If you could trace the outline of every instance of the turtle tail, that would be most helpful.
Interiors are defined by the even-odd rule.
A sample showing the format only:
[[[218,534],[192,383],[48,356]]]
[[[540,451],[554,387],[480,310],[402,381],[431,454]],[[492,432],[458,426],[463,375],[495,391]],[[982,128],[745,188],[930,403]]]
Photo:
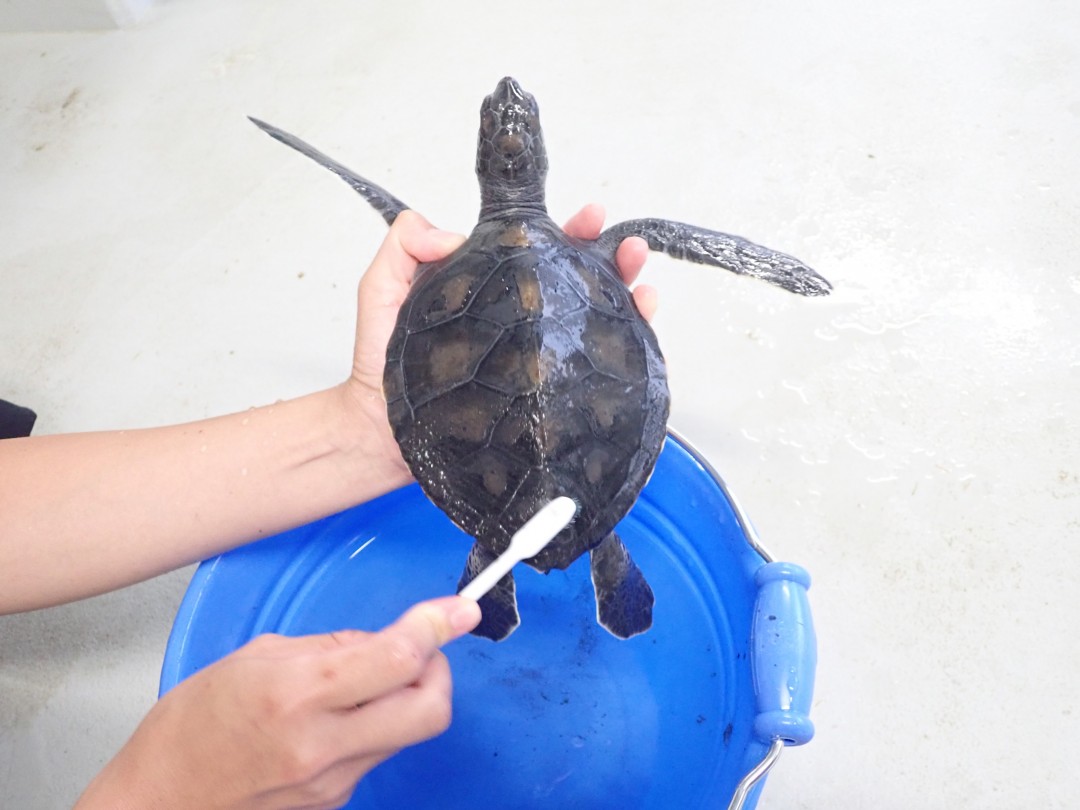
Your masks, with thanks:
[[[397,216],[408,206],[379,186],[358,175],[346,167],[330,158],[302,140],[274,126],[250,116],[249,120],[273,138],[305,155],[337,175],[362,196],[380,213],[388,225],[392,225]]]

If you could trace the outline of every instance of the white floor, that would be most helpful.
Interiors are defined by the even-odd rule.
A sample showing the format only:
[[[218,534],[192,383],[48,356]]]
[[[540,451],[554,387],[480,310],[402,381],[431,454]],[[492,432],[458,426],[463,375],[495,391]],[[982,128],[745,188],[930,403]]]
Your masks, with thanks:
[[[243,117],[253,113],[299,134],[382,183],[444,227],[469,229],[478,204],[471,163],[479,101],[502,75],[512,73],[541,100],[551,162],[549,207],[558,219],[591,200],[606,203],[612,220],[658,214],[736,232],[807,259],[837,286],[830,300],[803,300],[746,279],[654,256],[645,276],[663,295],[656,326],[674,379],[674,424],[709,456],[744,503],[773,553],[808,567],[820,646],[814,742],[781,758],[760,808],[1068,808],[1080,801],[1077,698],[1080,522],[1080,10],[1071,2],[668,3],[664,12],[616,3],[477,4],[171,0],[132,30],[0,35],[0,396],[37,409],[40,433],[140,426],[203,417],[331,385],[347,370],[356,280],[383,235],[383,223],[337,180],[257,132]],[[0,619],[0,806],[30,810],[65,807],[129,734],[154,699],[162,649],[189,570],[117,594],[50,611]]]

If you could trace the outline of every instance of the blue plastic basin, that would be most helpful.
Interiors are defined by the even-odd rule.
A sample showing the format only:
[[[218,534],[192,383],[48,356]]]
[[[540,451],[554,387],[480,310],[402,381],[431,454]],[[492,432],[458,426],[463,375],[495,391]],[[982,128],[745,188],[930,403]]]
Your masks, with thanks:
[[[756,700],[751,657],[757,572],[766,560],[752,546],[719,480],[682,444],[672,437],[666,444],[651,480],[618,531],[656,592],[654,628],[630,641],[618,641],[597,625],[587,556],[564,571],[541,575],[523,565],[515,569],[522,624],[508,640],[498,644],[470,636],[446,647],[455,681],[453,725],[442,737],[404,751],[369,774],[357,788],[348,808],[475,808],[487,799],[502,808],[724,808],[739,782],[764,757],[769,744],[755,736]],[[349,628],[376,629],[390,622],[416,601],[453,592],[471,543],[414,485],[333,516],[238,549],[203,563],[193,577],[167,645],[160,693],[264,632],[298,635]],[[753,808],[760,783],[743,807]]]

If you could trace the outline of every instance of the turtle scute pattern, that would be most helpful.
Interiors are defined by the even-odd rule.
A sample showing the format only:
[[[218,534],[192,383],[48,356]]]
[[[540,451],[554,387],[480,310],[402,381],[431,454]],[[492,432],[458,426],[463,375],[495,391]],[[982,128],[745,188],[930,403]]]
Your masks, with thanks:
[[[386,391],[390,420],[407,461],[433,501],[494,554],[504,550],[511,533],[547,501],[559,495],[573,496],[581,508],[575,522],[529,563],[541,571],[564,567],[603,540],[634,502],[641,478],[656,459],[655,431],[661,436],[668,409],[663,363],[653,335],[638,316],[626,287],[610,268],[557,233],[531,225],[522,228],[529,244],[507,244],[506,231],[495,233],[487,246],[482,225],[473,235],[474,243],[417,280],[404,306],[388,352]]]

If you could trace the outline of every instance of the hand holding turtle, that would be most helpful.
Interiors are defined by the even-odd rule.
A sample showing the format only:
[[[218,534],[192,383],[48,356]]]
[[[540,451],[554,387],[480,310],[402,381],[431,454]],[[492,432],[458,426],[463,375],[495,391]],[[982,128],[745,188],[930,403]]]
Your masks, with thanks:
[[[262,636],[182,682],[158,702],[120,752],[88,787],[76,810],[123,807],[190,808],[246,808],[337,807],[345,803],[364,774],[402,748],[442,733],[450,723],[451,678],[448,664],[439,647],[473,628],[481,618],[477,604],[455,596],[416,605],[381,633],[351,631],[303,637]]]
[[[629,236],[621,242],[615,254],[616,265],[624,281],[628,287],[634,284],[648,256],[649,246],[645,239],[638,236]],[[565,233],[576,238],[586,240],[596,240],[602,231],[606,213],[601,205],[589,203],[570,219],[564,227]],[[658,297],[655,289],[647,285],[636,285],[632,290],[634,301],[639,311],[646,321],[651,321],[658,306]]]

